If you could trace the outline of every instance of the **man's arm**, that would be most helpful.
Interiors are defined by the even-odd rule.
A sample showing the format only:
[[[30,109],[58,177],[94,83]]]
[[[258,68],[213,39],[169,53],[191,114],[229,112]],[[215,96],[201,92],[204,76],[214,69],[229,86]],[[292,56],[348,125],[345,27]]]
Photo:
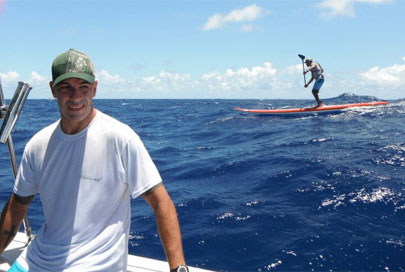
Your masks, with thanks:
[[[311,84],[314,79],[311,75],[311,79],[308,81],[306,85],[303,86],[306,88]]]
[[[158,230],[166,255],[167,260],[170,266],[170,269],[174,269],[180,265],[185,265],[185,261],[183,252],[180,228],[175,207],[171,199],[162,183],[160,183],[142,195],[143,197],[153,210],[156,218],[156,222]]]
[[[303,73],[304,75],[309,72],[313,70],[316,66],[315,63],[312,63],[310,67],[309,66],[308,70],[304,71]],[[309,80],[307,84],[304,85],[306,89],[310,84],[311,84],[314,79],[312,75],[311,74],[311,79]]]
[[[25,197],[19,196],[13,193],[5,205],[2,212],[0,220],[0,254],[2,254],[5,249],[14,238],[24,218],[28,211],[29,206],[34,197],[35,196],[31,196]]]
[[[316,64],[313,62],[312,62],[308,69],[308,70],[305,71],[305,73],[307,73],[311,71],[316,68]]]

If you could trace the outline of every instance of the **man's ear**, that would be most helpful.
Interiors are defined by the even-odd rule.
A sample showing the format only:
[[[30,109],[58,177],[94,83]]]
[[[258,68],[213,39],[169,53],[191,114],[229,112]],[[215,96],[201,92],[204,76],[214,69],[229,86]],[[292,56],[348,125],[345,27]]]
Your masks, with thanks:
[[[50,80],[49,85],[50,86],[53,97],[56,98],[55,90],[53,84],[52,80],[51,82]]]
[[[94,82],[94,93],[93,97],[97,96],[96,95],[98,82],[96,79]]]

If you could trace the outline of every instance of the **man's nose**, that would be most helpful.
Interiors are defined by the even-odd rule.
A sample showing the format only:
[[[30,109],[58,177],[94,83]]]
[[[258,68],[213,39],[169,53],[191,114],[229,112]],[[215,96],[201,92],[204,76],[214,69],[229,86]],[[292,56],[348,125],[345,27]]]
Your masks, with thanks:
[[[81,98],[82,95],[79,89],[80,88],[72,88],[71,92],[70,93],[70,98],[72,99],[76,99]]]

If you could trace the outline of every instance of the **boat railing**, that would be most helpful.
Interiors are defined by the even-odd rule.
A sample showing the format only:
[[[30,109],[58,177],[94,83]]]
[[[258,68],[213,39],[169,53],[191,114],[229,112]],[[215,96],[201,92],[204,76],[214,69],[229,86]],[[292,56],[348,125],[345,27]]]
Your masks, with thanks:
[[[18,170],[16,159],[11,133],[20,115],[25,102],[32,87],[27,83],[19,81],[13,97],[8,107],[4,98],[2,85],[0,79],[0,120],[4,120],[2,122],[0,133],[0,143],[4,144],[7,143],[11,165],[13,170],[14,180],[17,176],[17,168]],[[28,238],[27,244],[31,241],[33,237],[32,231],[27,217],[26,215],[23,221],[25,233]]]

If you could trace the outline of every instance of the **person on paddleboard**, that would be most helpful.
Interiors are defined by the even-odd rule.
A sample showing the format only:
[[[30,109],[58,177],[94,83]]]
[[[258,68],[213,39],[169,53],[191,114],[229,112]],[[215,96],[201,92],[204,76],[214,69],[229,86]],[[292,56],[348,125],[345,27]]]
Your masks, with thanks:
[[[138,135],[127,125],[96,109],[93,104],[97,86],[93,64],[88,56],[82,52],[71,49],[56,57],[52,64],[52,80],[49,84],[53,95],[56,99],[59,107],[60,119],[36,133],[27,143],[21,161],[13,192],[3,210],[0,221],[0,255],[14,238],[35,195],[39,193],[45,219],[44,223],[30,244],[24,250],[8,271],[107,271],[122,272],[127,271],[128,245],[131,219],[131,199],[140,196],[150,205],[155,214],[158,231],[171,271],[188,271],[183,253],[180,229],[175,206],[164,186],[159,172]]]
[[[317,103],[316,107],[320,107],[323,106],[322,102],[319,98],[319,91],[322,86],[324,82],[323,70],[320,64],[316,62],[315,62],[310,58],[306,58],[305,63],[306,64],[308,68],[304,73],[303,71],[304,77],[306,73],[311,72],[311,78],[308,83],[304,85],[306,89],[315,79],[314,87],[313,85],[312,93]]]

